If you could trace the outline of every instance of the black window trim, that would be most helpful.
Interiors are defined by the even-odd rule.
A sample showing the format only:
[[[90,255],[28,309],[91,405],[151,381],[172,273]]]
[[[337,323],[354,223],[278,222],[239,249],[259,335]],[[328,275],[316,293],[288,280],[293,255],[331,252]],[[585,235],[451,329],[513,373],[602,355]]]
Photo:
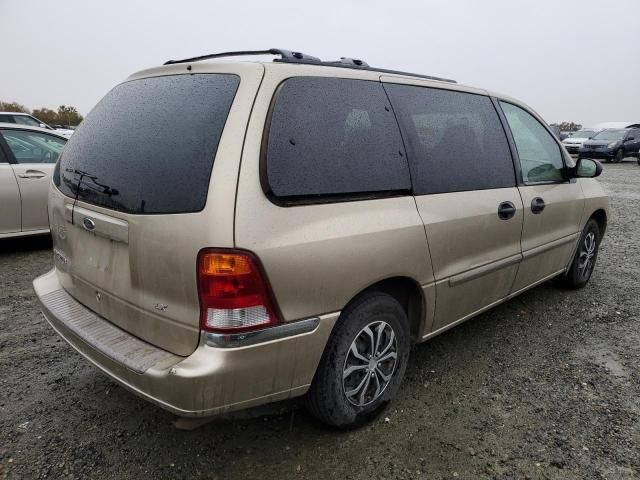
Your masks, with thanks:
[[[503,124],[509,143],[514,161],[514,166],[517,172],[517,186],[532,186],[552,184],[574,183],[577,180],[568,176],[570,168],[567,164],[567,160],[565,155],[565,151],[560,141],[545,122],[541,121],[536,114],[527,108],[512,101],[492,96],[492,100],[496,108],[499,112],[499,116]],[[533,181],[524,181],[522,173],[518,151],[510,126],[502,109],[501,103],[507,103],[520,109],[531,115],[550,135],[558,147],[563,166],[562,172],[563,180],[550,180],[531,182]]]
[[[397,118],[383,84],[380,80],[370,80],[350,77],[307,75],[292,75],[281,80],[274,90],[270,102],[266,117],[261,140],[259,164],[259,177],[262,191],[272,204],[281,207],[289,207],[341,203],[372,200],[409,196],[413,196],[413,184],[411,180],[411,169],[408,161],[407,165],[411,185],[409,189],[371,191],[331,194],[314,194],[291,196],[276,196],[269,185],[267,171],[267,149],[271,123],[274,107],[282,87],[286,81],[295,78],[329,78],[349,80],[368,81],[380,84],[386,99],[390,105],[392,115],[393,113],[398,132],[403,144],[405,159],[407,154],[401,129]]]
[[[489,96],[498,115],[501,125],[506,137],[510,152],[515,175],[516,185],[518,187],[524,185],[522,174],[517,148],[512,133],[505,115],[499,103],[500,99],[493,96]]]
[[[13,163],[12,161],[13,157],[8,155],[6,151],[10,151],[7,144],[6,144],[3,136],[0,132],[0,164],[7,164],[12,165]]]

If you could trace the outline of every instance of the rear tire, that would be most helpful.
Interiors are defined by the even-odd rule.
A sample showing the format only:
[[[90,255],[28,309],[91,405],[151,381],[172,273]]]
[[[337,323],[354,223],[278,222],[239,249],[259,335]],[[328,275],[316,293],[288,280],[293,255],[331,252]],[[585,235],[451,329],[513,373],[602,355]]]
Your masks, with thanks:
[[[575,254],[568,272],[563,276],[559,278],[560,285],[567,288],[576,289],[584,287],[589,281],[595,267],[601,238],[600,228],[595,219],[591,218],[587,223],[581,235]]]
[[[403,307],[391,296],[381,292],[373,292],[356,299],[342,313],[331,334],[306,399],[307,409],[319,420],[331,426],[343,429],[355,428],[378,416],[396,395],[405,372],[410,350],[410,338],[409,323]]]

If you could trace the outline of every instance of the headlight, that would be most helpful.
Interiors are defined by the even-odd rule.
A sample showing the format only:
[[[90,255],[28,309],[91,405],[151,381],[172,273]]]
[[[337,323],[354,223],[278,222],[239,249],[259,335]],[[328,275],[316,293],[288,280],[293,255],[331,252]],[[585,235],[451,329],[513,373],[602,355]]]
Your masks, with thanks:
[[[608,148],[615,148],[618,144],[617,140],[616,142],[613,142],[607,145]]]

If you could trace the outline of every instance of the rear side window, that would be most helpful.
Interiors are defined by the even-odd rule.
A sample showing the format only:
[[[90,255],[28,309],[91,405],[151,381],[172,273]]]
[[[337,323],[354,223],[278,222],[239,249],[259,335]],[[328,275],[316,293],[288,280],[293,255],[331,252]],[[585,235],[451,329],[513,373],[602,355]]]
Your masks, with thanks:
[[[280,86],[273,105],[266,149],[266,169],[263,164],[263,175],[266,175],[267,190],[276,197],[292,200],[317,196],[341,196],[355,194],[408,191],[411,187],[410,176],[399,130],[388,100],[380,83],[360,80],[314,77],[296,77],[287,80]]]
[[[0,130],[0,132],[12,153],[16,162],[20,164],[27,163],[56,163],[65,145],[66,140],[50,135],[38,132],[17,130]]]
[[[200,211],[205,205],[214,158],[223,129],[240,80],[238,76],[229,74],[197,74],[155,77],[134,80],[119,85],[109,92],[91,112],[75,132],[67,144],[54,177],[54,182],[64,194],[92,204],[127,213],[180,213]]]
[[[385,84],[404,133],[407,144],[414,185],[414,193],[418,195],[509,187],[515,186],[515,176],[513,164],[506,136],[498,115],[490,99],[484,96],[424,87],[393,84]]]

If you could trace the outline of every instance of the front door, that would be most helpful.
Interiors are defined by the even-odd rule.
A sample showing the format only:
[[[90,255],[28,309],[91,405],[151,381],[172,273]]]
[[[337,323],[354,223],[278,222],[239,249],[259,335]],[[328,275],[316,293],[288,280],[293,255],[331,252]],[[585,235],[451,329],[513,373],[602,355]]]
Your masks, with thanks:
[[[66,142],[63,138],[36,131],[4,129],[0,131],[4,141],[5,149],[9,151],[11,166],[20,190],[21,204],[21,217],[22,231],[44,230],[48,229],[47,200],[48,190],[55,164]]]
[[[515,143],[521,176],[519,189],[524,207],[524,222],[522,236],[522,246],[523,260],[520,266],[513,289],[516,292],[536,283],[561,273],[567,266],[582,229],[581,219],[584,208],[584,195],[579,184],[574,180],[565,180],[565,156],[557,141],[549,131],[533,114],[514,104],[501,101],[500,105],[505,116]]]

